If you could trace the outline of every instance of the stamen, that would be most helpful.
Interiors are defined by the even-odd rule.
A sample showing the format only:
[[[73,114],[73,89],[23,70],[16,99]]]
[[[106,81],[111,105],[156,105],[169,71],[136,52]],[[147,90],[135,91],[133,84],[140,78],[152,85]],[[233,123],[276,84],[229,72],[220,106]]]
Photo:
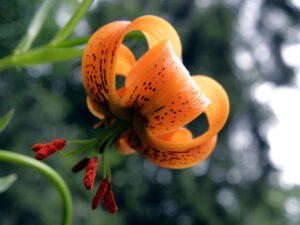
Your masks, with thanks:
[[[110,182],[109,184],[108,182],[107,189],[104,195],[104,199],[103,202],[105,206],[109,212],[109,213],[113,214],[117,212],[118,210],[112,190]]]
[[[94,210],[100,205],[102,197],[103,197],[107,190],[108,185],[109,181],[108,178],[105,178],[101,183],[96,193],[96,194],[93,199],[92,205],[92,209]]]
[[[56,139],[55,141],[45,144],[38,144],[33,146],[32,149],[34,150],[38,149],[35,158],[39,160],[43,160],[50,156],[56,152],[62,150],[64,147],[66,143],[66,141],[62,139]]]
[[[44,145],[45,144],[39,143],[35,144],[34,147],[33,145],[31,149],[36,152],[40,150]]]
[[[91,189],[93,188],[95,178],[96,174],[97,167],[98,163],[98,158],[97,156],[93,158],[88,162],[86,169],[86,174],[84,178],[84,183],[86,188],[90,190]]]
[[[87,158],[84,158],[75,165],[73,166],[72,171],[74,173],[76,173],[84,169],[87,165],[89,161],[89,158],[85,157]]]
[[[66,141],[63,139],[57,139],[49,144],[53,143],[52,144],[54,145],[52,146],[55,146],[57,150],[56,151],[62,150],[66,144]]]

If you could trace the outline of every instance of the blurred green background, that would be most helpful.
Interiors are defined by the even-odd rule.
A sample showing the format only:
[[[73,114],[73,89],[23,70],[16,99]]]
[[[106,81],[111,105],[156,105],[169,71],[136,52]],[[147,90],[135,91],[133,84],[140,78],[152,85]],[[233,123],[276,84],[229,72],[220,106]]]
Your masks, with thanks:
[[[300,190],[296,183],[285,184],[282,180],[281,173],[276,167],[276,162],[271,160],[270,153],[271,149],[264,124],[276,117],[275,112],[259,97],[264,97],[266,93],[257,91],[256,87],[262,83],[272,84],[272,88],[285,87],[299,88],[295,82],[295,68],[283,57],[282,46],[300,41],[300,7],[298,1],[270,0],[100,0],[94,2],[87,14],[79,23],[73,33],[74,37],[89,35],[105,24],[117,20],[131,20],[142,15],[150,14],[163,17],[175,27],[181,37],[183,48],[183,62],[191,74],[208,74],[223,85],[229,96],[231,107],[229,120],[219,135],[219,141],[213,153],[208,159],[192,168],[181,170],[171,170],[160,168],[145,160],[138,154],[123,156],[116,152],[109,152],[113,179],[113,188],[119,208],[118,215],[110,215],[104,208],[91,211],[91,201],[95,191],[86,191],[82,182],[84,174],[71,174],[71,168],[81,157],[62,158],[58,154],[44,161],[57,170],[67,183],[71,190],[74,203],[74,211],[73,224],[145,225],[149,224],[182,225],[261,224],[265,225],[300,224]],[[80,139],[93,137],[98,132],[91,127],[97,120],[88,111],[85,101],[86,96],[81,79],[81,58],[52,64],[46,64],[33,67],[7,69],[0,72],[0,116],[12,108],[16,109],[15,115],[9,126],[0,136],[0,149],[7,149],[33,157],[30,147],[36,142],[48,142],[56,138]],[[18,174],[18,181],[7,191],[0,194],[0,225],[28,224],[49,225],[60,224],[62,211],[58,192],[48,180],[36,172],[29,169],[7,163],[0,162],[0,177],[13,173]],[[2,0],[0,6],[0,58],[10,54],[26,31],[32,17],[42,1],[34,0]],[[34,47],[48,42],[67,21],[78,4],[77,0],[56,1],[56,3],[34,45]],[[124,42],[138,55],[145,51],[145,41],[129,41]],[[197,131],[198,123],[190,125]],[[98,177],[96,185],[102,180]]]

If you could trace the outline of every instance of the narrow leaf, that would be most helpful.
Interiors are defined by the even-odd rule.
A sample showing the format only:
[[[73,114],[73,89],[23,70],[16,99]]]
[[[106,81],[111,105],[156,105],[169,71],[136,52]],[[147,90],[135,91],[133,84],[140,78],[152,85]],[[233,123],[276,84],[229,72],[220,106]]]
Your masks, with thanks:
[[[80,57],[83,55],[83,49],[71,48],[43,48],[39,49],[36,49],[22,55],[15,59],[15,66],[30,65],[34,65],[47,63],[51,63],[64,60]]]
[[[31,46],[36,37],[41,29],[53,4],[54,0],[46,0],[39,9],[36,13],[32,20],[26,33],[22,40],[17,47],[14,52],[14,55],[18,55],[18,54],[26,52]]]
[[[14,114],[14,111],[16,110],[12,109],[4,115],[0,120],[0,133],[6,128],[12,118]]]
[[[93,0],[83,0],[80,5],[79,5],[71,18],[68,22],[59,32],[51,42],[52,47],[53,46],[56,46],[67,38],[71,33],[77,24],[80,20],[85,14],[89,8]]]
[[[0,193],[4,192],[5,191],[10,188],[12,184],[16,181],[17,177],[17,175],[16,174],[12,174],[4,177],[0,177]]]

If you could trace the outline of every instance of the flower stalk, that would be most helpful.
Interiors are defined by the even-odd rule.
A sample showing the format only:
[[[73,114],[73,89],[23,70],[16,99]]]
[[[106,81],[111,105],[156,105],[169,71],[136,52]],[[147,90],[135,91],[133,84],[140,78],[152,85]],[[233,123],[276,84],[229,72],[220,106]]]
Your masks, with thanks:
[[[55,186],[58,190],[61,196],[63,204],[63,210],[64,210],[63,214],[62,225],[71,225],[72,219],[72,201],[70,192],[66,184],[59,174],[53,169],[44,163],[31,158],[21,154],[8,151],[4,150],[0,150],[0,161],[5,161],[25,166],[33,169],[39,172],[48,178]]]

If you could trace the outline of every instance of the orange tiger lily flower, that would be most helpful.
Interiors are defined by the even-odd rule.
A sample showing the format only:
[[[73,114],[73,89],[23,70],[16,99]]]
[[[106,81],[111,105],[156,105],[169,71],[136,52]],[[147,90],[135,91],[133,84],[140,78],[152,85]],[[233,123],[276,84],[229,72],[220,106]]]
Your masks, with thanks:
[[[184,168],[192,166],[205,159],[212,151],[216,145],[217,135],[224,125],[227,119],[229,111],[229,101],[226,93],[220,84],[211,78],[199,75],[191,76],[181,61],[181,42],[175,29],[167,22],[161,18],[154,16],[142,16],[130,22],[126,21],[113,22],[102,27],[91,37],[86,47],[82,61],[82,77],[87,96],[87,104],[90,111],[99,119],[112,118],[131,121],[131,128],[118,138],[116,145],[117,150],[122,153],[127,154],[137,151],[144,157],[159,166],[170,168]],[[149,49],[137,62],[131,51],[122,42],[126,34],[136,30],[142,31],[147,41]],[[189,130],[183,127],[204,112],[210,125],[206,132],[198,137],[194,138]],[[116,91],[116,74],[126,76],[125,85]]]
[[[93,189],[99,164],[102,168],[102,181],[92,201],[92,210],[96,209],[100,204],[102,199],[105,206],[110,213],[116,213],[118,209],[112,190],[110,169],[106,153],[114,142],[116,142],[116,149],[123,154],[129,154],[137,151],[144,157],[159,166],[173,169],[190,167],[204,160],[212,151],[216,145],[217,135],[224,125],[227,119],[229,111],[229,101],[226,93],[220,84],[206,76],[191,76],[181,61],[181,44],[178,34],[170,24],[161,18],[153,16],[142,16],[131,22],[125,21],[119,21],[108,24],[98,30],[90,39],[86,47],[82,61],[82,77],[87,96],[87,105],[91,113],[103,120],[97,125],[105,127],[96,138],[85,140],[71,140],[57,139],[49,143],[37,143],[31,148],[35,153],[36,159],[43,160],[57,152],[64,156],[71,156],[87,152],[86,156],[71,168],[73,173],[78,173],[85,169],[84,184],[88,190]],[[149,49],[137,62],[131,51],[122,42],[126,34],[135,30],[141,30],[147,39]],[[191,132],[183,127],[204,112],[206,115],[209,126],[208,130],[198,137],[194,138]],[[125,76],[125,85],[116,91],[116,74]],[[67,145],[81,145],[78,149],[66,153],[61,151]]]

